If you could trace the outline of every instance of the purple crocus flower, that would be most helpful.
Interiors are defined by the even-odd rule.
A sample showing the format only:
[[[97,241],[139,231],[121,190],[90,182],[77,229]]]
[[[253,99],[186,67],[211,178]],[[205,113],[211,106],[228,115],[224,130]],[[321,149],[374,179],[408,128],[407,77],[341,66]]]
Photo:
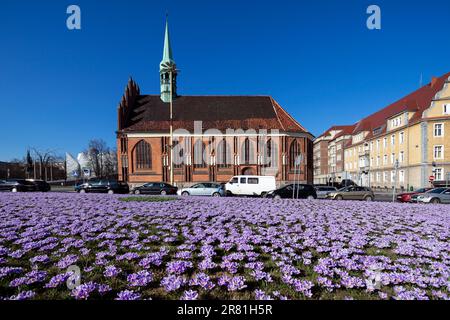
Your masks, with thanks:
[[[141,295],[140,294],[133,291],[128,290],[124,290],[124,291],[119,292],[115,300],[122,300],[126,301],[133,300],[139,300],[141,299]]]
[[[187,292],[186,290],[181,298],[181,300],[197,300],[198,298],[198,294],[197,292],[192,290],[188,290]]]

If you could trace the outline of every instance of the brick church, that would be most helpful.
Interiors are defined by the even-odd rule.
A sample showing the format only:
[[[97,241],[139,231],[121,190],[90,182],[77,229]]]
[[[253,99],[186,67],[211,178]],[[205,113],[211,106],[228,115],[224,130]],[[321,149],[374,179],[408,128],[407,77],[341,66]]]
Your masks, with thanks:
[[[143,95],[135,81],[130,79],[118,108],[117,148],[118,152],[119,179],[135,186],[148,182],[167,182],[182,186],[200,182],[228,182],[233,175],[274,175],[279,184],[297,181],[313,183],[313,136],[291,116],[271,96],[189,96],[179,95],[177,91],[177,72],[171,48],[168,25],[166,22],[163,56],[160,66],[161,91],[159,95]]]

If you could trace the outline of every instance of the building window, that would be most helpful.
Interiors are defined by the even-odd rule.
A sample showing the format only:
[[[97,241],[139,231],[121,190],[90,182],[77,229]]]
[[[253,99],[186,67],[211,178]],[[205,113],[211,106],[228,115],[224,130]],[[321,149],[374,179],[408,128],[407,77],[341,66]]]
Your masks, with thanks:
[[[194,147],[194,168],[206,168],[207,166],[205,159],[206,155],[206,146],[204,142],[200,139],[199,139],[195,142]]]
[[[391,182],[394,183],[395,181],[395,171],[391,171]]]
[[[144,141],[140,141],[136,146],[135,149],[136,169],[139,170],[147,170],[152,169],[152,153],[150,144]]]
[[[445,104],[443,107],[443,114],[445,115],[449,115],[450,113],[450,104]]]
[[[377,182],[381,182],[381,174],[382,173],[378,172],[376,174],[376,180]]]
[[[401,151],[399,154],[399,162],[402,163],[404,162],[404,151]]]
[[[400,132],[399,137],[399,143],[402,144],[404,143],[404,132]]]
[[[386,155],[384,155],[383,160],[383,164],[386,165],[387,165],[388,161],[388,156]]]
[[[441,168],[438,168],[434,169],[434,176],[436,181],[443,181],[444,179],[443,169]]]
[[[400,170],[399,173],[399,179],[400,183],[404,183],[405,181],[405,172],[402,170]]]
[[[387,146],[387,140],[386,136],[383,140],[383,148],[386,148]]]
[[[380,146],[380,142],[379,138],[376,142],[376,148],[378,151]]]
[[[395,155],[393,152],[391,155],[391,164],[394,164],[395,160]]]
[[[231,155],[229,152],[229,147],[227,143],[226,138],[225,138],[219,143],[217,151],[217,163],[219,168],[227,168],[231,166]]]
[[[434,146],[434,159],[443,159],[444,153],[443,146],[441,145],[437,146]]]
[[[301,148],[300,144],[296,141],[293,141],[291,144],[289,153],[289,163],[290,167],[292,170],[295,169],[296,165],[296,161],[297,157],[301,155]]]
[[[383,182],[388,182],[388,172],[384,172],[383,175]]]
[[[255,162],[255,154],[253,146],[249,138],[246,138],[243,143],[241,149],[242,158],[244,162],[242,163],[247,165],[250,164],[254,164]]]
[[[395,145],[395,135],[392,135],[391,138],[391,145]]]
[[[376,161],[376,166],[379,166],[380,164],[380,156],[377,156]]]
[[[441,123],[437,123],[435,124],[434,125],[434,137],[443,137],[444,135],[443,124]]]
[[[180,141],[173,141],[174,157],[173,162],[174,168],[175,168],[179,169],[183,167],[184,159],[184,150],[181,146]]]

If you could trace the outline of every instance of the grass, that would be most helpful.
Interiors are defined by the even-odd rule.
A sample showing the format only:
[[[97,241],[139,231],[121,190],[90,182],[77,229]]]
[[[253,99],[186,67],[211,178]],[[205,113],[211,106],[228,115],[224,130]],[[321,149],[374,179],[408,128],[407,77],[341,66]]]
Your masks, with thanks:
[[[179,199],[176,197],[146,197],[134,196],[132,197],[128,197],[120,198],[119,200],[123,202],[164,202],[175,201]]]

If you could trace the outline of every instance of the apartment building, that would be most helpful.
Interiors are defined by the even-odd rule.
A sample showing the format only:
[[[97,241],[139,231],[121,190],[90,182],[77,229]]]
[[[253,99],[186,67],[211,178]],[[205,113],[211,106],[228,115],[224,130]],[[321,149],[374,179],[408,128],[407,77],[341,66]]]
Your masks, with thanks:
[[[342,180],[347,178],[344,168],[344,149],[346,144],[352,137],[352,133],[355,127],[354,125],[347,126],[334,126],[330,128],[314,140],[313,154],[314,162],[314,184],[328,184],[331,182],[341,182]]]
[[[344,148],[344,171],[348,177],[361,185],[374,187],[389,188],[395,187],[408,189],[429,186],[432,181],[439,181],[443,183],[450,178],[450,73],[441,77],[432,79],[430,83],[405,97],[358,122]]]

